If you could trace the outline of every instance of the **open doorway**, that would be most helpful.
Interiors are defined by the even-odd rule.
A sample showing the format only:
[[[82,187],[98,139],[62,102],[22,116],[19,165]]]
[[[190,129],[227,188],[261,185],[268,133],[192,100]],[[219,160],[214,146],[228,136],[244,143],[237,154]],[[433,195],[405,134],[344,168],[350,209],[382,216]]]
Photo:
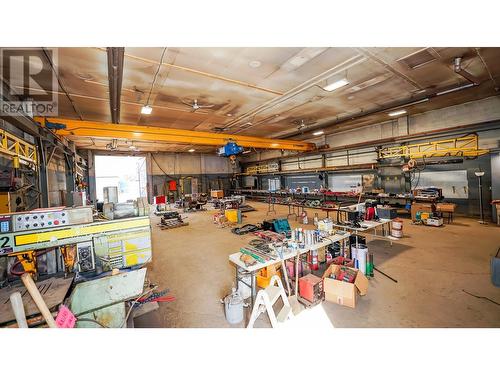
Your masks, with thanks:
[[[103,189],[106,187],[116,187],[118,192],[118,202],[124,202],[147,196],[146,183],[147,176],[146,173],[146,162],[145,157],[129,156],[105,156],[95,155],[95,162],[96,188],[97,201],[104,202],[104,194]]]

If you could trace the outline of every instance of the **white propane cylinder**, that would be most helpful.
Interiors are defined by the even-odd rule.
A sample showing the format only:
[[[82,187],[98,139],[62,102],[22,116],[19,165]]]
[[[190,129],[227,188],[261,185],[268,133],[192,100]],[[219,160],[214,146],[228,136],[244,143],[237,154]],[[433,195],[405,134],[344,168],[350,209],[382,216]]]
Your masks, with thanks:
[[[232,293],[224,298],[225,313],[227,321],[231,324],[237,324],[242,321],[244,316],[243,311],[243,300],[239,294],[239,292],[233,287]]]

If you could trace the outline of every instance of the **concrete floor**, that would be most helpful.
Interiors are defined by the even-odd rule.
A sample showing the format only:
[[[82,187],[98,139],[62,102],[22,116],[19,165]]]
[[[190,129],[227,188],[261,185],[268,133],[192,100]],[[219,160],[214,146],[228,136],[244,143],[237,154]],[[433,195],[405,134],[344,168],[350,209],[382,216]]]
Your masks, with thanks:
[[[495,254],[500,244],[500,228],[492,224],[484,226],[469,218],[456,218],[454,223],[440,228],[412,225],[408,219],[404,220],[404,238],[390,246],[389,242],[379,240],[369,241],[369,250],[374,254],[375,266],[399,281],[395,283],[377,272],[370,281],[368,294],[360,298],[355,310],[324,301],[321,306],[334,327],[500,327],[500,306],[483,299],[476,298],[467,294],[463,290],[482,296],[488,297],[500,303],[500,288],[495,288],[490,281],[490,257]],[[149,266],[149,278],[160,285],[160,289],[169,288],[178,300],[161,304],[160,309],[139,320],[136,327],[234,327],[226,322],[222,305],[219,301],[229,292],[234,281],[234,269],[228,261],[228,255],[236,251],[251,239],[252,235],[238,236],[231,233],[229,228],[220,229],[212,223],[213,210],[203,212],[183,214],[188,217],[189,226],[161,231],[156,225],[160,219],[153,216],[153,262]],[[277,214],[266,216],[267,204],[250,202],[258,211],[245,213],[244,223],[260,223],[265,217],[285,217],[288,209],[284,206],[276,206]],[[256,327],[270,327],[268,319],[263,316],[256,322]],[[291,220],[292,227],[298,227],[297,222]],[[315,210],[308,210],[311,217]],[[318,211],[320,218],[325,215]]]

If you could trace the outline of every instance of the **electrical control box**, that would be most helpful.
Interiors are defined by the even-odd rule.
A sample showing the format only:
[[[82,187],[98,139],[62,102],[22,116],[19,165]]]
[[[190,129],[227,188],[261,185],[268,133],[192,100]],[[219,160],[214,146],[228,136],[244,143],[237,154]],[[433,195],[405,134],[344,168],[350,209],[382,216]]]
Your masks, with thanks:
[[[94,254],[93,245],[92,241],[87,241],[85,242],[81,242],[76,245],[77,253],[78,272],[87,272],[95,270],[95,261]]]
[[[11,232],[12,228],[11,229],[12,223],[12,219],[10,215],[1,215],[0,218],[0,233],[7,233]]]
[[[92,207],[78,207],[76,208],[44,209],[24,212],[12,214],[12,226],[11,231],[16,232],[35,230],[81,224],[91,223],[93,220],[92,211]]]

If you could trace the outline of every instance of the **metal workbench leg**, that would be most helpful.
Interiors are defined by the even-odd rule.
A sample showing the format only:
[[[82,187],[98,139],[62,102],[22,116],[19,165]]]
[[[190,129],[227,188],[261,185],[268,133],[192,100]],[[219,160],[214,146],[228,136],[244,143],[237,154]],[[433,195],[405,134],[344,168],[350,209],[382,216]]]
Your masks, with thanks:
[[[253,309],[255,299],[256,295],[256,274],[257,273],[253,272],[251,274],[251,309]]]

